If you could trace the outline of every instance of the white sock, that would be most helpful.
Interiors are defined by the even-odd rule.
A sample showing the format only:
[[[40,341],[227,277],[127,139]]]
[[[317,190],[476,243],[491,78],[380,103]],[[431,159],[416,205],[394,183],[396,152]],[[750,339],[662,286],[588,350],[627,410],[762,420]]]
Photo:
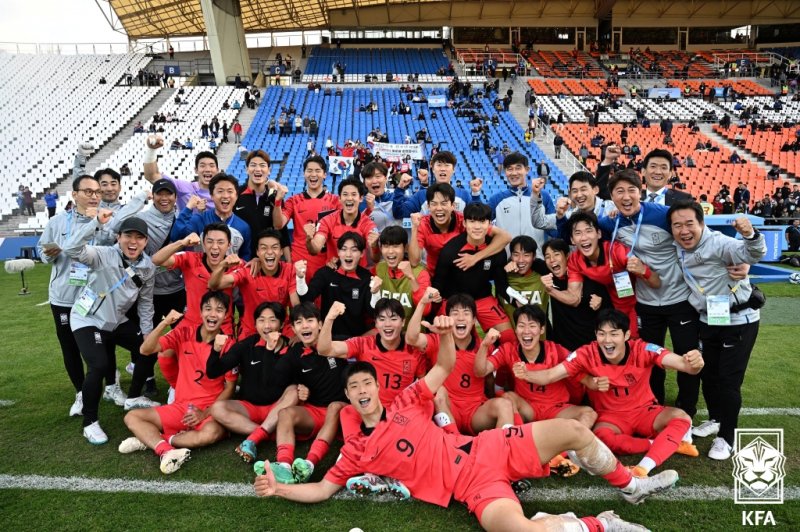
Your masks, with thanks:
[[[657,464],[650,458],[645,456],[641,460],[638,466],[644,468],[648,474],[652,469],[654,469],[655,468]]]
[[[632,477],[630,483],[626,486],[620,489],[625,493],[632,493],[636,490],[637,484],[637,479],[636,477]]]
[[[692,431],[691,425],[689,429],[687,432],[684,436],[682,440],[686,442],[691,443],[693,442]]]

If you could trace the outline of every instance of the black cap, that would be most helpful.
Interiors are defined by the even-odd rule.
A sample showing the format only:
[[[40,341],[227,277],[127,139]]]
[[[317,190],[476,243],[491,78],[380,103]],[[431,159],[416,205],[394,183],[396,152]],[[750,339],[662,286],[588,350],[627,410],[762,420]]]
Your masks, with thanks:
[[[139,232],[141,234],[146,237],[148,237],[148,227],[145,221],[140,218],[134,217],[130,217],[123,221],[120,227],[119,233],[121,234],[133,231]]]
[[[153,183],[152,192],[154,194],[164,189],[168,190],[174,194],[178,194],[176,188],[173,182],[168,179],[162,178]]]

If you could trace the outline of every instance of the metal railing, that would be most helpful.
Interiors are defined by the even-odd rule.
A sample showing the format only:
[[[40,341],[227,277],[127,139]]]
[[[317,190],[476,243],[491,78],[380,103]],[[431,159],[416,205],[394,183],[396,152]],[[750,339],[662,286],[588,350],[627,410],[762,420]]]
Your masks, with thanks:
[[[561,148],[561,157],[557,160],[563,162],[564,164],[558,166],[565,166],[571,171],[570,175],[576,172],[583,171],[592,173],[569,149],[565,143]],[[544,133],[544,137],[551,147],[553,144],[553,140],[555,136],[555,132],[549,124],[544,124],[540,119],[540,128]]]
[[[127,43],[29,43],[7,42],[0,42],[0,53],[23,54],[52,55],[87,55],[110,54],[123,54],[134,51]]]

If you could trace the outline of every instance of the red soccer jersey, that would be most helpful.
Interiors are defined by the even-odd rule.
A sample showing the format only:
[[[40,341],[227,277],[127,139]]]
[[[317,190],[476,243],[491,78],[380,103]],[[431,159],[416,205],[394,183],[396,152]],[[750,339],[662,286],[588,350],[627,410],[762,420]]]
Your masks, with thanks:
[[[639,410],[643,407],[657,403],[649,383],[652,365],[663,367],[662,360],[670,351],[662,347],[637,339],[626,342],[626,354],[619,364],[611,364],[600,351],[596,341],[581,347],[569,355],[563,363],[570,377],[586,374],[596,377],[607,376],[610,382],[610,389],[606,392],[588,390],[589,396],[594,409],[599,413],[606,412],[627,412]]]
[[[194,332],[194,327],[202,324],[201,313],[201,300],[204,294],[209,291],[208,284],[212,272],[205,262],[205,253],[190,251],[175,253],[173,269],[180,269],[183,273],[185,284],[187,303],[184,319],[181,323],[187,322],[190,331]],[[233,306],[232,287],[223,291],[232,298],[222,326],[223,332],[228,335],[233,335]]]
[[[159,343],[162,351],[173,350],[178,361],[178,375],[175,390],[175,403],[191,403],[200,409],[204,409],[212,404],[223,390],[223,380],[235,382],[237,378],[236,370],[227,373],[223,376],[215,379],[209,379],[206,375],[206,365],[213,345],[213,341],[209,343],[203,342],[200,331],[200,327],[180,327],[159,338]],[[234,342],[233,338],[229,338],[223,350],[224,353]]]
[[[542,341],[540,345],[540,351],[539,356],[535,362],[527,362],[518,343],[514,342],[505,342],[486,359],[494,366],[495,370],[502,368],[508,369],[509,373],[513,374],[512,367],[517,362],[526,362],[525,366],[528,371],[535,371],[549,369],[564,361],[569,353],[567,349],[551,341]],[[514,391],[527,402],[548,405],[569,402],[569,393],[565,379],[548,385],[536,385],[514,377]]]
[[[479,347],[478,337],[474,337],[466,350],[456,349],[456,364],[444,384],[449,396],[451,403],[459,405],[456,409],[461,409],[463,405],[481,404],[487,400],[484,389],[485,378],[476,376],[474,372],[475,355]],[[427,344],[425,354],[432,365],[436,364],[440,347],[440,336],[436,334],[426,334]]]
[[[446,231],[442,233],[432,220],[430,215],[426,215],[422,216],[417,233],[417,239],[420,249],[424,249],[427,254],[426,263],[428,271],[432,274],[435,272],[438,259],[441,250],[448,241],[465,230],[463,214],[459,212],[454,211],[451,218],[450,224]]]
[[[423,379],[404,389],[384,412],[385,417],[372,430],[361,426],[361,431],[348,438],[341,450],[341,457],[326,474],[324,479],[343,487],[351,476],[359,475],[366,471],[374,474],[396,478],[405,484],[414,498],[444,507],[448,506],[459,474],[467,461],[468,451],[463,447],[472,442],[472,438],[454,433],[446,433],[431,421],[434,412],[433,395]]]
[[[371,363],[376,368],[380,390],[380,401],[385,406],[390,405],[401,391],[411,384],[415,378],[424,376],[427,368],[427,362],[420,351],[407,345],[402,340],[398,349],[389,351],[381,344],[379,335],[367,337],[357,337],[346,340],[348,357]]]
[[[338,257],[338,240],[345,232],[355,232],[361,235],[366,242],[369,234],[373,232],[377,232],[377,227],[371,219],[361,213],[358,214],[352,225],[345,223],[342,210],[327,215],[321,219],[317,229],[318,233],[326,236],[326,248],[327,250],[325,262],[327,262]],[[369,249],[366,249],[362,255],[360,262],[361,266],[366,268]]]
[[[244,338],[256,333],[255,326],[255,321],[253,313],[260,304],[265,301],[276,302],[286,308],[289,304],[289,294],[296,291],[296,278],[294,264],[280,262],[275,277],[260,273],[254,278],[250,273],[249,268],[239,268],[232,273],[235,285],[239,287],[244,305],[244,311],[241,315],[239,337]]]
[[[306,191],[290,197],[283,202],[282,211],[285,217],[293,222],[294,231],[291,248],[292,261],[307,260],[307,278],[310,279],[317,270],[325,264],[326,259],[324,254],[311,255],[306,248],[304,225],[309,222],[317,224],[320,216],[340,208],[339,196],[325,192],[313,199]]]

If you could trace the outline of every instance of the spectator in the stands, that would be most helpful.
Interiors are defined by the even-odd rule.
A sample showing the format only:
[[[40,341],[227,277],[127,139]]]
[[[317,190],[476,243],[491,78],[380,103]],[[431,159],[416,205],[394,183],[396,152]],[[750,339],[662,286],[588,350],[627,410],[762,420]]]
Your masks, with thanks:
[[[733,208],[738,209],[743,208],[746,213],[750,203],[750,192],[744,182],[739,182],[738,188],[734,191],[733,200],[735,207]]]
[[[686,167],[689,168],[695,168],[696,164],[694,160],[691,155],[687,155],[684,161]]]
[[[737,152],[738,151],[733,151],[728,161],[732,164],[744,164],[744,161],[745,162]]]
[[[56,212],[58,196],[54,189],[50,189],[44,196],[45,201],[48,213],[48,218],[52,218]]]

